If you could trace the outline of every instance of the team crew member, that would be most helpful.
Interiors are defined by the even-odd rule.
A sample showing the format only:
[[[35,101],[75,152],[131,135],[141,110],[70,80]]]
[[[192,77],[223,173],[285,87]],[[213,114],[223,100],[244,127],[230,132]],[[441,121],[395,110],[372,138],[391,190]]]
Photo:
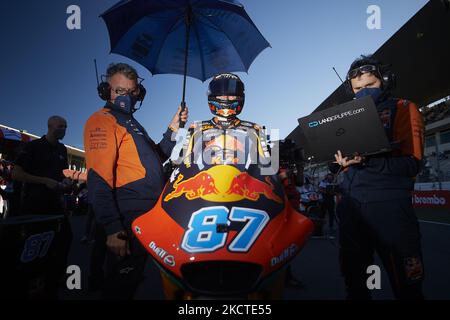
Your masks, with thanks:
[[[390,93],[394,80],[394,75],[372,56],[363,56],[351,65],[347,78],[348,83],[358,99],[370,95],[375,102],[387,135],[391,142],[393,148],[392,152],[370,157],[357,156],[353,159],[344,158],[340,151],[335,155],[337,163],[344,169],[342,188],[343,198],[336,209],[339,220],[340,238],[340,253],[341,265],[349,299],[371,299],[370,292],[367,287],[367,267],[373,264],[373,255],[376,250],[387,271],[394,294],[397,299],[423,299],[422,284],[424,274],[418,221],[413,210],[411,198],[415,179],[420,170],[423,156],[423,119],[416,105],[404,99],[393,98]]]
[[[319,186],[319,190],[323,197],[323,203],[324,215],[328,215],[329,223],[329,230],[331,233],[334,229],[335,211],[335,195],[336,195],[334,179],[334,174],[328,173],[325,178],[325,179],[320,182]]]
[[[178,131],[180,120],[187,121],[187,108],[180,116],[181,106],[178,110],[159,144],[154,143],[145,130],[133,116],[138,101],[142,102],[145,96],[145,90],[135,69],[125,63],[111,64],[106,73],[106,82],[101,83],[98,89],[100,97],[107,102],[104,108],[94,113],[87,121],[84,131],[84,141],[88,171],[89,202],[92,206],[99,228],[96,240],[106,239],[106,245],[110,252],[106,259],[106,277],[103,292],[103,298],[120,299],[131,299],[141,279],[147,255],[131,232],[131,223],[137,217],[149,211],[156,203],[165,183],[162,164],[170,155],[175,144],[172,140],[172,133]]]
[[[30,142],[26,144],[23,150],[18,156],[12,174],[14,180],[24,182],[23,200],[21,207],[21,214],[62,214],[63,210],[62,193],[68,184],[62,171],[68,168],[67,148],[58,141],[64,138],[67,125],[66,120],[58,116],[54,116],[48,119],[48,130],[47,134],[39,139]]]
[[[295,183],[297,179],[295,174],[291,168],[280,168],[278,175],[283,185],[285,193],[286,193],[287,197],[291,204],[292,208],[298,211],[300,210],[300,193],[297,189]],[[286,272],[285,284],[290,287],[298,288],[299,289],[304,287],[304,284],[298,279],[297,279],[292,270],[292,265],[289,265]]]
[[[63,170],[68,168],[67,149],[60,141],[64,138],[67,127],[66,120],[58,116],[53,116],[48,119],[48,132],[42,138],[28,142],[18,156],[12,174],[13,179],[23,183],[22,198],[20,209],[20,215],[64,215],[63,194],[71,189],[72,183],[63,175]],[[72,233],[69,221],[66,216],[58,236],[55,240],[55,254],[57,258],[54,263],[50,264],[47,269],[45,281],[45,299],[57,299],[60,281],[65,273],[67,266],[67,261],[72,239]]]

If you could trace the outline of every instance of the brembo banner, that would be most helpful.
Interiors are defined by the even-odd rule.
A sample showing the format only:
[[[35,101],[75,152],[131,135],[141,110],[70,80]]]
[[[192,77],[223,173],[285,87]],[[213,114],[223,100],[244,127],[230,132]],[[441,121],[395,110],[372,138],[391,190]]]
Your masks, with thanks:
[[[414,207],[421,208],[446,208],[450,209],[450,191],[414,191],[412,199]]]

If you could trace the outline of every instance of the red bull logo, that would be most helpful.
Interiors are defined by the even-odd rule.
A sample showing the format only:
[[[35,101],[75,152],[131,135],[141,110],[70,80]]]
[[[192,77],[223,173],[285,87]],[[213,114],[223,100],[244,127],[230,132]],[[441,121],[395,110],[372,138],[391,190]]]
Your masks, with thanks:
[[[215,186],[214,180],[212,176],[206,172],[203,172],[183,182],[184,177],[181,173],[173,184],[174,191],[167,195],[164,200],[166,202],[179,197],[185,195],[188,200],[192,200],[200,198],[207,195],[220,193]]]
[[[275,188],[269,177],[266,177],[264,182],[257,179],[245,172],[243,173],[234,167],[225,165],[218,165],[189,179],[183,181],[184,177],[181,173],[173,184],[173,191],[164,198],[165,202],[184,196],[189,200],[193,200],[201,198],[207,201],[216,202],[236,202],[246,199],[252,201],[258,201],[262,195],[270,200],[274,201],[278,203],[283,203],[283,200],[274,191]]]
[[[265,177],[266,183],[252,177],[247,173],[242,173],[234,178],[228,191],[227,190],[227,194],[236,194],[241,196],[249,200],[253,201],[257,201],[260,197],[260,195],[264,195],[267,199],[282,203],[282,199],[274,193],[274,187],[269,177]]]

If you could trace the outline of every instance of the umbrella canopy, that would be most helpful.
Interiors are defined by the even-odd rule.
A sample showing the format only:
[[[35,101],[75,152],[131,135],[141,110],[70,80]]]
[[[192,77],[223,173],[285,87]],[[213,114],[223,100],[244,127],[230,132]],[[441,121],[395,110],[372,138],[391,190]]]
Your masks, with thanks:
[[[137,62],[147,68],[153,75],[160,74],[176,74],[185,75],[204,81],[218,73],[227,72],[247,72],[254,59],[266,48],[271,46],[259,31],[246,12],[242,4],[237,1],[231,0],[125,0],[120,2],[101,15],[107,26],[110,38],[111,52],[125,56]]]

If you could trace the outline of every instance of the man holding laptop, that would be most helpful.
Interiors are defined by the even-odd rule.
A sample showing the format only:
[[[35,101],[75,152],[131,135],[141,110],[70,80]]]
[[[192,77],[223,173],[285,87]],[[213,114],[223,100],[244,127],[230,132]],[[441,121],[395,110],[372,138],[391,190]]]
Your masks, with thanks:
[[[348,84],[358,99],[369,95],[374,101],[387,137],[391,145],[391,151],[367,156],[356,155],[352,160],[344,156],[338,151],[335,158],[343,177],[342,189],[343,197],[337,208],[340,227],[340,262],[347,289],[348,299],[371,299],[367,283],[368,275],[367,270],[368,266],[373,265],[373,256],[375,249],[388,273],[394,294],[397,299],[423,299],[422,289],[423,269],[419,225],[412,206],[412,192],[414,188],[414,180],[420,170],[423,156],[423,141],[424,127],[422,117],[416,105],[406,100],[392,98],[390,93],[395,81],[393,74],[383,68],[382,64],[371,56],[363,56],[351,65],[347,78]]]
[[[346,84],[356,97],[353,101],[315,113],[299,120],[305,142],[304,147],[306,158],[316,162],[336,161],[329,167],[334,174],[343,174],[341,187],[342,198],[337,207],[336,214],[339,221],[340,263],[346,286],[348,299],[371,299],[367,281],[370,275],[367,268],[374,264],[373,257],[375,250],[380,257],[388,274],[396,299],[423,299],[422,289],[423,271],[419,225],[412,206],[412,192],[414,188],[414,181],[421,168],[423,153],[424,128],[422,116],[415,104],[406,100],[393,98],[391,92],[395,83],[395,76],[372,56],[362,56],[351,65]]]

